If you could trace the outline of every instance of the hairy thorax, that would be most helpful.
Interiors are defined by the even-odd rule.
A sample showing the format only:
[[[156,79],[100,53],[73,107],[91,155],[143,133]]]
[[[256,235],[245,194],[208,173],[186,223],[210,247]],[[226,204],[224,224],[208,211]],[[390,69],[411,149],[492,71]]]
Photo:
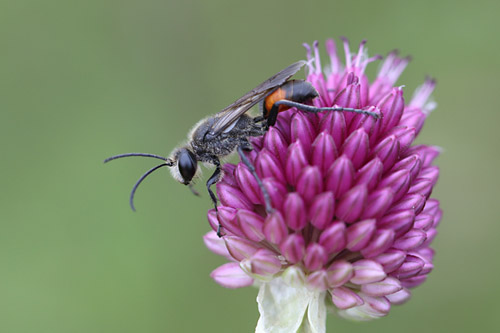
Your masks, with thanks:
[[[262,135],[262,130],[254,122],[252,118],[244,115],[237,120],[235,124],[228,127],[225,131],[214,137],[207,135],[211,130],[213,125],[217,119],[216,117],[206,119],[200,122],[194,129],[191,135],[192,138],[191,145],[196,154],[200,157],[206,155],[221,157],[225,156],[233,152],[237,147],[237,146],[246,142],[248,137]]]

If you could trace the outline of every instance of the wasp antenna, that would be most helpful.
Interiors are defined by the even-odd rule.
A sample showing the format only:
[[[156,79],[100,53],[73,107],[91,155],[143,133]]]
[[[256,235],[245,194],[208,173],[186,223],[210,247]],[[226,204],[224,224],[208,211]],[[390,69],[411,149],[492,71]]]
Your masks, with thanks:
[[[135,184],[132,189],[129,202],[132,210],[135,211],[136,211],[133,203],[134,196],[136,191],[138,187],[146,177],[152,173],[156,170],[160,168],[166,166],[170,166],[167,164],[161,164],[154,167],[149,170],[139,178],[139,179]]]
[[[158,159],[169,162],[171,160],[169,159],[158,155],[146,153],[125,153],[127,154],[123,154],[112,156],[104,160],[104,163],[120,158],[127,157],[135,156],[146,157],[150,157]]]

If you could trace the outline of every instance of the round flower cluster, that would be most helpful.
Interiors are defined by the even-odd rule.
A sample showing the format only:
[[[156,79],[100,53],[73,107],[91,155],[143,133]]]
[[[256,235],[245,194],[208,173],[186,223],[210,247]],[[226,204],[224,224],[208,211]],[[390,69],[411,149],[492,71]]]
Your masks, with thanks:
[[[412,144],[435,105],[428,101],[435,85],[433,80],[427,79],[414,95],[409,103],[405,104],[402,86],[394,87],[395,82],[409,62],[409,58],[400,58],[396,51],[391,52],[383,62],[375,80],[370,83],[364,73],[366,66],[382,57],[366,57],[364,41],[356,53],[351,54],[347,40],[343,40],[346,57],[345,65],[341,64],[334,41],[329,39],[325,44],[331,62],[323,73],[316,41],[312,47],[307,46],[309,62],[307,80],[313,84],[320,96],[314,100],[314,106],[360,108],[380,114],[380,118],[346,112],[325,112],[313,114],[293,109],[280,113],[277,122],[264,136],[252,139],[254,150],[248,154],[270,196],[274,211],[268,215],[263,208],[263,196],[255,178],[243,163],[224,165],[225,177],[216,185],[220,203],[217,214],[213,209],[208,212],[208,219],[214,231],[221,222],[225,235],[219,239],[212,230],[204,238],[207,248],[231,261],[213,271],[211,276],[222,286],[236,288],[257,284],[260,288],[258,300],[261,316],[258,326],[264,332],[266,325],[276,325],[288,310],[288,317],[297,317],[286,324],[290,331],[302,325],[322,327],[325,308],[329,307],[343,317],[359,320],[366,320],[387,315],[392,304],[401,304],[410,298],[410,289],[423,283],[431,270],[434,252],[429,246],[436,234],[436,228],[442,216],[438,201],[429,197],[438,177],[439,169],[431,163],[439,154],[438,147]]]

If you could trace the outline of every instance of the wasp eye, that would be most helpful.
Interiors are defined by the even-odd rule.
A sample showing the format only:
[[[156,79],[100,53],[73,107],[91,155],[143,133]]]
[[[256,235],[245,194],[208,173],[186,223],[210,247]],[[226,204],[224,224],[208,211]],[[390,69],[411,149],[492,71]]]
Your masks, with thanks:
[[[179,153],[178,158],[178,168],[181,175],[184,180],[184,184],[188,184],[194,176],[197,170],[197,161],[194,154],[190,150],[186,149],[182,149]]]

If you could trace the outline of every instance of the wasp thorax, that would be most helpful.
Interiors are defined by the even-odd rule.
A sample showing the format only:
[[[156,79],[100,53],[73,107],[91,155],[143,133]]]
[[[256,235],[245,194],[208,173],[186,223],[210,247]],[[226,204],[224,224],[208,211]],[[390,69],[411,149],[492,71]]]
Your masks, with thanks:
[[[178,169],[180,174],[182,177],[181,181],[185,184],[188,185],[196,173],[197,169],[197,161],[194,153],[184,147],[183,149],[180,149],[177,158]]]

